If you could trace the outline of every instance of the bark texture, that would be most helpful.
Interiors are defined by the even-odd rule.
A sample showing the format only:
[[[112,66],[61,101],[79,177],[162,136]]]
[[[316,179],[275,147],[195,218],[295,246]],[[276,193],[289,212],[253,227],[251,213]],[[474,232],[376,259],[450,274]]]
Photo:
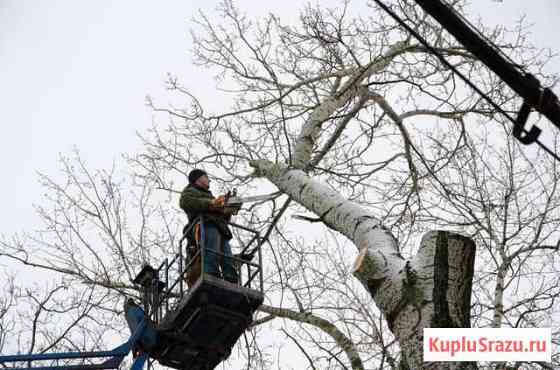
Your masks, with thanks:
[[[358,205],[344,198],[337,192],[309,177],[305,172],[266,161],[256,161],[251,163],[259,176],[264,176],[294,200],[319,216],[326,225],[348,237],[360,251],[354,267],[354,274],[370,293],[376,304],[386,317],[391,330],[399,342],[402,350],[401,369],[476,369],[476,364],[464,363],[423,363],[423,327],[470,327],[470,299],[474,268],[475,246],[473,241],[461,235],[445,231],[431,231],[423,237],[418,253],[408,262],[399,252],[398,243],[391,233],[383,227],[380,221]]]

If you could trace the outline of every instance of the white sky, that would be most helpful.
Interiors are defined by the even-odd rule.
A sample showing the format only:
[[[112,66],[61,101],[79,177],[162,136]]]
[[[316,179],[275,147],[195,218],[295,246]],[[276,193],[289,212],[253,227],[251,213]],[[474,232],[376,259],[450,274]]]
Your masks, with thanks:
[[[199,7],[211,14],[217,1],[196,2],[173,0],[162,2],[146,1],[0,0],[0,119],[2,130],[0,138],[0,162],[3,176],[0,186],[0,234],[33,229],[37,221],[31,205],[40,201],[42,191],[37,182],[36,170],[54,176],[58,174],[58,153],[68,153],[75,145],[93,168],[108,168],[122,152],[134,153],[140,148],[134,132],[142,132],[151,124],[151,115],[143,103],[146,94],[164,98],[163,81],[167,72],[183,76],[185,82],[196,91],[207,94],[211,92],[213,81],[208,73],[192,66],[190,54],[190,38],[188,31]],[[560,0],[472,0],[473,7],[488,25],[499,23],[511,26],[525,12],[530,22],[535,24],[530,40],[538,46],[549,47],[560,53],[560,42],[557,36],[560,19]],[[253,15],[279,11],[283,19],[296,17],[304,2],[284,0],[280,2],[252,1],[237,1],[241,10]],[[560,59],[548,70],[560,73]],[[554,90],[560,96],[560,88]]]

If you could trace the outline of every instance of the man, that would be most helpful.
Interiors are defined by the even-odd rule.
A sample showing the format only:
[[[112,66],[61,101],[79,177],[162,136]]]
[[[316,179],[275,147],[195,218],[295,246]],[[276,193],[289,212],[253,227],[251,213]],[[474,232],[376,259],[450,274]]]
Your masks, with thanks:
[[[215,198],[210,191],[210,179],[205,171],[198,169],[194,169],[189,173],[188,177],[189,185],[182,191],[180,199],[180,207],[187,213],[189,220],[189,225],[202,215],[204,219],[205,243],[206,252],[204,256],[204,269],[205,273],[218,277],[220,277],[219,267],[221,267],[223,278],[232,283],[237,284],[238,278],[233,262],[230,257],[232,257],[231,247],[228,241],[233,237],[227,223],[231,216],[237,210],[225,207],[225,196],[220,196]],[[222,253],[224,256],[218,255],[212,252]],[[190,281],[188,285],[192,285],[195,281]],[[187,280],[192,280],[192,278],[187,277]],[[198,275],[193,278],[197,279]],[[193,229],[197,229],[196,225]]]

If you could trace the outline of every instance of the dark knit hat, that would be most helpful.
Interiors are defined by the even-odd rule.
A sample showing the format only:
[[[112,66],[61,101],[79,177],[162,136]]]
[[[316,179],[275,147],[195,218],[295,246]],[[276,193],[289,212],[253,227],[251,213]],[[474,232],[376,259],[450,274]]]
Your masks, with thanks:
[[[189,184],[193,184],[201,177],[208,174],[203,170],[199,169],[194,169],[189,173],[188,178]]]

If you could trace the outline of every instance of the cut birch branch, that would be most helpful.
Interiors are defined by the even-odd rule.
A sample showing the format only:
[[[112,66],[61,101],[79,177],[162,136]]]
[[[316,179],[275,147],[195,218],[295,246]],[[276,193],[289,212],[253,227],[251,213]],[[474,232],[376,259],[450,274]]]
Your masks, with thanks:
[[[404,268],[405,262],[404,258],[400,255],[396,239],[381,223],[377,218],[357,204],[346,199],[337,192],[308,176],[304,171],[296,169],[289,170],[286,166],[263,160],[249,162],[255,170],[255,175],[265,177],[294,200],[319,217],[325,225],[341,233],[353,242],[361,252],[364,248],[371,267],[370,274],[366,278],[377,280],[384,293],[378,296],[372,295],[381,310],[392,311],[400,294],[400,284],[399,272]],[[356,275],[367,288],[369,280],[362,280],[365,276]]]

